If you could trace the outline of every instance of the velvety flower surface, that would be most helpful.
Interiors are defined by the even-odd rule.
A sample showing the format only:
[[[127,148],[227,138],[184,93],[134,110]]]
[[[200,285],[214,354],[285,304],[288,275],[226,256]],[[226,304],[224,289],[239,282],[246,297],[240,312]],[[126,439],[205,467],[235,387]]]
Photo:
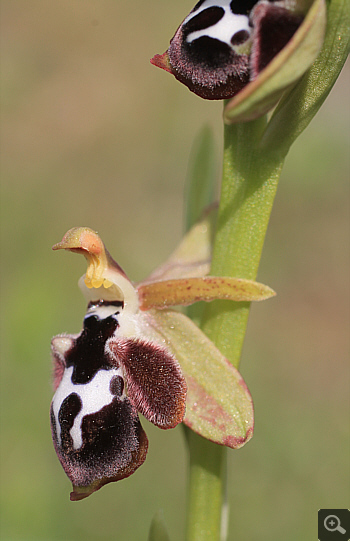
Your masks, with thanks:
[[[139,412],[159,428],[168,429],[183,421],[195,431],[215,442],[237,448],[241,446],[251,437],[253,428],[253,409],[250,394],[240,375],[192,321],[181,313],[171,310],[170,306],[220,298],[239,300],[260,300],[274,295],[270,288],[252,281],[204,276],[209,271],[210,253],[210,219],[207,217],[193,228],[169,260],[145,281],[135,287],[108,253],[97,233],[88,228],[73,228],[53,249],[64,249],[83,254],[88,262],[88,270],[79,282],[88,303],[82,331],[79,335],[61,334],[52,339],[55,393],[51,406],[51,424],[53,441],[58,458],[73,485],[72,500],[83,499],[106,484],[129,476],[144,462],[149,441],[139,421]]]
[[[283,67],[288,59],[302,49],[302,55],[298,54],[297,65],[291,61],[288,74],[279,81],[279,88],[284,89],[304,73],[315,58],[322,44],[325,26],[325,7],[324,0],[317,0],[317,17],[308,14],[311,2],[300,0],[200,0],[181,24],[171,40],[169,48],[163,55],[156,55],[151,59],[151,63],[171,73],[193,92],[205,99],[229,99],[236,95],[259,76],[272,61],[291,43],[286,57],[278,62],[277,70]],[[305,46],[305,33],[311,33],[311,42]],[[273,95],[273,105],[280,96]],[[316,29],[310,27],[310,17]]]

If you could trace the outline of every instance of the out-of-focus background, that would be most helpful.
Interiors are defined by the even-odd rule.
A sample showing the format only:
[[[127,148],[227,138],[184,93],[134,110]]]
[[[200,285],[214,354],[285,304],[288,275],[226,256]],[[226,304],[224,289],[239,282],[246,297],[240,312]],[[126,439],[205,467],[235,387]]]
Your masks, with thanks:
[[[2,238],[1,477],[2,506],[1,535],[2,541],[146,540],[152,515],[162,508],[173,541],[183,540],[186,497],[186,450],[181,428],[163,432],[143,420],[151,445],[146,463],[129,479],[109,485],[86,500],[72,504],[69,500],[70,484],[56,458],[49,429],[49,407],[52,395],[51,382],[50,339],[55,333],[80,331],[85,304],[76,284],[86,265],[82,258],[50,249],[71,226],[87,225],[99,231],[110,251],[133,280],[141,280],[170,253],[181,237],[183,225],[183,191],[192,140],[206,123],[214,129],[219,157],[222,141],[221,104],[202,101],[164,72],[150,65],[149,58],[164,51],[177,26],[193,6],[190,2],[94,0],[1,1],[2,196],[1,201]],[[318,116],[294,146],[287,159],[270,223],[259,278],[279,292],[277,298],[253,307],[240,369],[254,397],[257,424],[253,440],[239,451],[229,451],[230,527],[238,540],[280,541],[316,539],[318,508],[345,508],[348,502],[349,404],[349,109],[346,92],[350,70],[344,72]]]

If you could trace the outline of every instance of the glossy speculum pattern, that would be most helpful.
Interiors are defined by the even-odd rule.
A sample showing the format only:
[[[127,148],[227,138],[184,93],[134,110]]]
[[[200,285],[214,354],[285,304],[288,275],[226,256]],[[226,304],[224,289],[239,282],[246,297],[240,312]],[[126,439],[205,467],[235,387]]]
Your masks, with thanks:
[[[260,73],[277,53],[286,45],[302,22],[303,15],[287,8],[284,1],[224,0],[200,0],[179,27],[171,41],[167,52],[162,55],[157,55],[150,61],[155,65],[168,71],[197,95],[207,99],[222,99],[231,98]]]

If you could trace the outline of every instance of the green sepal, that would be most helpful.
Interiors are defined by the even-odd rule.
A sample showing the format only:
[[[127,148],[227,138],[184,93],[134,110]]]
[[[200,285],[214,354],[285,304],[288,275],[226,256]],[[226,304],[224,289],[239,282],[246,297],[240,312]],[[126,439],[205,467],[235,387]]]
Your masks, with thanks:
[[[260,74],[233,98],[227,104],[224,111],[224,121],[228,124],[250,121],[263,115],[273,108],[287,89],[295,84],[298,80],[310,67],[316,58],[321,48],[323,42],[326,24],[326,7],[325,0],[315,0],[308,12],[303,22],[289,42],[273,59]]]
[[[215,231],[217,212],[217,206],[213,205],[205,211],[202,217],[185,235],[178,246],[166,261],[153,272],[147,279],[142,281],[142,284],[162,280],[166,280],[191,277],[202,277],[209,273],[211,260],[213,239]]]
[[[267,126],[261,142],[261,148],[264,152],[269,149],[278,149],[282,156],[286,155],[291,145],[309,124],[327,97],[336,81],[348,57],[350,48],[350,5],[349,0],[334,0],[327,2],[327,28],[323,46],[321,51],[311,68],[290,91],[285,94],[276,108]]]
[[[187,317],[181,313],[169,310],[162,311],[150,310],[148,323],[152,330],[152,334],[165,344],[175,356],[179,363],[186,380],[187,390],[186,410],[184,423],[194,431],[203,437],[219,444],[234,448],[241,448],[253,435],[254,418],[252,398],[242,377],[200,329]]]

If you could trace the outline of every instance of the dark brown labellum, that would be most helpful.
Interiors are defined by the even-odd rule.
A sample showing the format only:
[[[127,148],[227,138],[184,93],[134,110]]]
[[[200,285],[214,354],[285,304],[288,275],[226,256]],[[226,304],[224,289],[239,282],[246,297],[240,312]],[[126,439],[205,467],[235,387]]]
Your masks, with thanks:
[[[182,421],[185,411],[186,385],[177,362],[167,350],[157,345],[140,340],[123,338],[125,316],[122,303],[110,303],[102,301],[88,307],[83,330],[78,336],[62,335],[53,339],[52,345],[56,391],[52,401],[50,413],[52,434],[55,450],[62,465],[73,485],[72,500],[82,499],[106,484],[129,476],[144,462],[149,442],[139,420],[138,413],[142,413],[146,418],[161,428],[172,428]]]

